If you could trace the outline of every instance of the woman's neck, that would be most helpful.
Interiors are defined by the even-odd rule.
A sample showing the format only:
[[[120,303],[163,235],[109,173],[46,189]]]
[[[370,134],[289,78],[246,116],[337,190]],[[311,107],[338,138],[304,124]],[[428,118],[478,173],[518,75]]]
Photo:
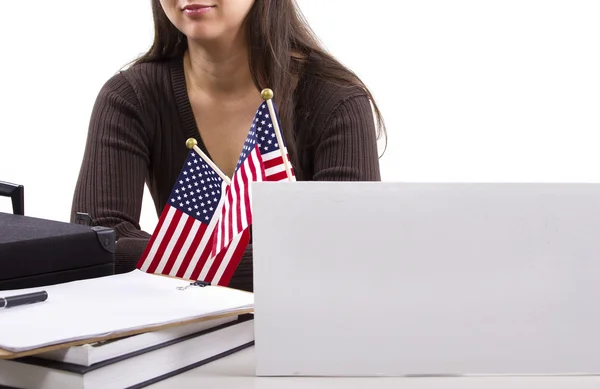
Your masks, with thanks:
[[[184,57],[184,66],[189,87],[195,92],[201,92],[217,98],[226,96],[231,99],[237,95],[246,95],[254,86],[250,70],[247,47],[244,41],[237,39],[227,43],[200,44],[189,40],[188,49]]]

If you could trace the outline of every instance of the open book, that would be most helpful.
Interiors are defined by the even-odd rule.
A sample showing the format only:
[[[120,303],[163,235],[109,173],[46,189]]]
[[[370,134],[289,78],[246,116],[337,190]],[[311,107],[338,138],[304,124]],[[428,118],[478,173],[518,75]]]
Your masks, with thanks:
[[[191,286],[183,290],[179,288],[191,285],[189,281],[134,270],[128,273],[49,286],[12,291],[0,291],[0,297],[42,290],[48,291],[48,299],[44,302],[14,307],[0,310],[0,358],[10,358],[47,351],[44,347],[55,345],[66,346],[139,333],[169,326],[253,312],[254,298],[253,293],[217,286]]]

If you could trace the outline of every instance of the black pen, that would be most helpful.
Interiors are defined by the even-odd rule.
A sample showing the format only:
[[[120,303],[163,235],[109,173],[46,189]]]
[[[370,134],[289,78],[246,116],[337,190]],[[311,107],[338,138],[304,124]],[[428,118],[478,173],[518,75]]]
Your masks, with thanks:
[[[47,291],[39,291],[41,292],[27,293],[29,294],[16,295],[4,297],[0,297],[0,309],[29,304],[45,301],[48,297]]]

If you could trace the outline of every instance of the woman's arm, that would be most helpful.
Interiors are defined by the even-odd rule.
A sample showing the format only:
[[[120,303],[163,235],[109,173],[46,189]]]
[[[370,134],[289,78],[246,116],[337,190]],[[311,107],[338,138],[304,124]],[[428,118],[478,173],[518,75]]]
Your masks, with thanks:
[[[89,213],[94,224],[114,228],[117,236],[116,272],[128,271],[134,268],[150,236],[147,232],[141,230],[139,224],[145,179],[148,172],[150,136],[142,124],[142,116],[139,103],[133,88],[124,76],[119,73],[111,78],[102,88],[98,95],[91,115],[84,155],[72,202],[71,219],[78,212]]]
[[[333,111],[325,125],[318,144],[315,149],[314,158],[314,174],[311,180],[318,181],[381,181],[376,132],[373,112],[367,95],[359,94],[341,101]]]

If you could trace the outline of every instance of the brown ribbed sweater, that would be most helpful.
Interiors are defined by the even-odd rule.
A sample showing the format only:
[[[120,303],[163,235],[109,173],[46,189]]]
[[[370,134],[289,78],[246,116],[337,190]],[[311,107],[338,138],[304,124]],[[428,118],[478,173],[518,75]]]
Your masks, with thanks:
[[[184,141],[191,137],[198,139],[198,146],[208,154],[199,134],[188,97],[182,59],[178,58],[160,63],[148,63],[135,65],[114,75],[100,90],[91,115],[83,160],[74,195],[71,217],[77,212],[89,212],[94,224],[115,228],[117,236],[116,273],[133,270],[149,239],[151,231],[141,231],[139,223],[144,185],[148,185],[158,215],[162,211],[187,154]],[[296,164],[300,164],[297,180],[342,181],[380,181],[380,176],[376,136],[372,110],[366,94],[360,88],[343,88],[306,72],[299,79],[295,94],[294,131],[298,139]],[[252,291],[252,244],[250,244],[229,286]],[[319,66],[318,60],[311,56],[306,66]]]

